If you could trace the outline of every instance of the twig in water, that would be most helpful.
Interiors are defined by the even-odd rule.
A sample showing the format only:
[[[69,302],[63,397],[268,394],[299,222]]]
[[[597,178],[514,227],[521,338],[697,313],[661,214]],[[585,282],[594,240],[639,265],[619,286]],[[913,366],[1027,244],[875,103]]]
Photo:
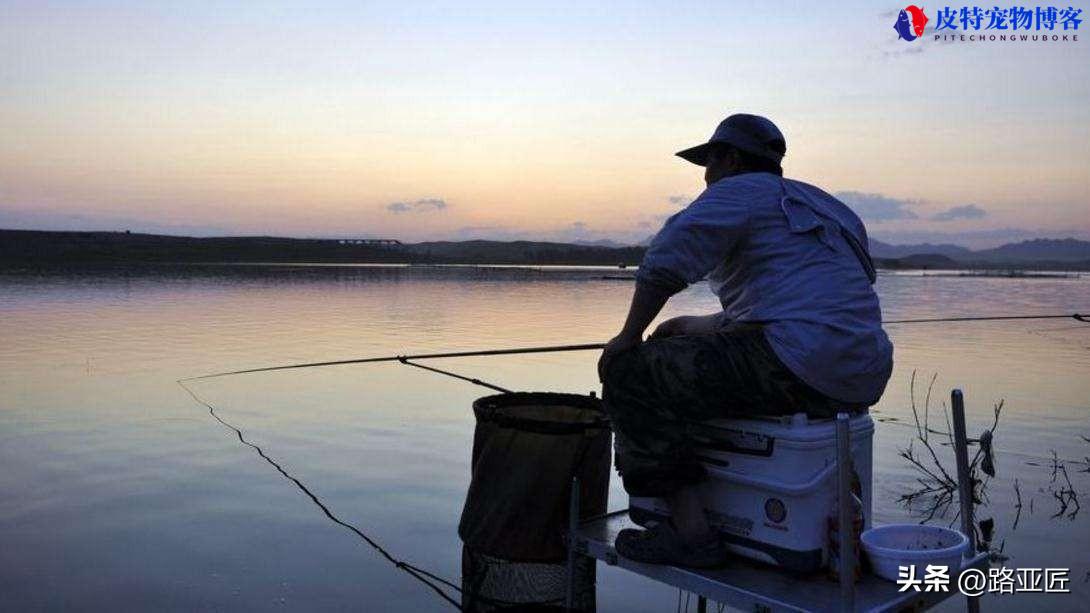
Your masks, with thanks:
[[[930,427],[930,406],[931,396],[938,374],[931,376],[921,407],[916,400],[916,373],[913,372],[910,382],[910,403],[917,434],[907,447],[899,450],[899,455],[907,461],[918,474],[915,489],[900,496],[899,500],[906,508],[918,514],[921,525],[939,517],[947,518],[950,510],[956,508],[958,481],[947,469],[940,458],[936,445],[954,447],[954,442],[948,414],[943,404],[944,418],[948,425],[945,432]],[[1002,399],[993,406],[993,422],[979,439],[969,439],[967,444],[977,446],[969,465],[970,492],[975,505],[983,506],[989,503],[988,485],[995,472],[993,441],[1004,405]],[[1001,549],[993,550],[991,546],[994,521],[987,518],[974,528],[981,551],[988,551],[997,559],[1004,559]],[[961,514],[959,510],[954,513],[949,525],[955,524]],[[932,434],[944,437],[945,441],[937,442],[932,438]]]
[[[1074,520],[1081,508],[1078,498],[1078,493],[1073,486],[1067,470],[1067,463],[1081,464],[1082,462],[1061,459],[1054,449],[1050,451],[1052,456],[1048,465],[1050,472],[1048,488],[1042,487],[1037,490],[1043,494],[1050,494],[1057,502],[1059,506],[1057,512],[1053,514],[1051,518],[1065,517],[1070,520]],[[1039,467],[1043,464],[1031,462],[1026,462],[1027,465]],[[1032,515],[1034,498],[1030,498],[1030,511]]]
[[[1056,514],[1051,517],[1055,518],[1066,515],[1069,520],[1074,520],[1081,508],[1078,498],[1078,494],[1071,482],[1065,465],[1061,464],[1058,467],[1059,474],[1062,474],[1066,483],[1066,488],[1062,483],[1060,488],[1053,492],[1054,497],[1060,502],[1060,507]],[[1071,508],[1070,512],[1067,511]]]
[[[1078,472],[1086,472],[1090,473],[1090,456],[1085,456],[1083,463],[1086,467],[1083,469]],[[1090,438],[1080,435],[1080,436],[1085,442],[1090,443]]]
[[[1018,530],[1017,529],[1023,507],[1021,491],[1018,479],[1015,479],[1014,484],[1014,489],[1016,496],[1016,502],[1015,507],[1017,510],[1016,515],[1012,527],[1012,531]]]

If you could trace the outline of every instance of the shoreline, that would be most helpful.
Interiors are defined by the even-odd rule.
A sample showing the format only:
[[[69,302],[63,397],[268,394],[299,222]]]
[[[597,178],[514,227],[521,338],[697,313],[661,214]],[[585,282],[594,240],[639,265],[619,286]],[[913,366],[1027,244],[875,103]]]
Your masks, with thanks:
[[[374,265],[415,267],[434,266],[543,268],[548,267],[586,267],[619,270],[635,269],[642,260],[647,247],[527,241],[501,241],[481,240],[404,243],[392,240],[361,240],[269,237],[194,237],[114,232],[60,232],[0,229],[0,269],[28,268],[140,267],[158,265],[316,266],[343,267]],[[872,257],[876,268],[883,271],[930,271],[936,275],[953,272],[967,276],[994,276],[1026,278],[1062,273],[1067,274],[1090,271],[1090,259],[1069,259],[1079,254],[1068,249],[1052,259],[1035,257],[974,260],[969,256],[956,259],[932,252],[893,257]]]
[[[155,271],[168,272],[182,272],[186,270],[226,271],[270,273],[300,271],[339,271],[366,270],[399,272],[455,272],[462,271],[539,273],[543,275],[566,275],[597,280],[634,281],[638,266],[622,266],[598,264],[511,263],[443,262],[426,263],[412,262],[232,261],[105,261],[91,262],[27,261],[11,262],[0,260],[0,275],[45,274],[94,275],[104,273],[129,273],[154,275]],[[1066,269],[1042,269],[1006,268],[984,269],[973,267],[940,269],[878,266],[879,276],[905,276],[929,278],[995,279],[1026,280],[1080,280],[1087,276],[1086,271]]]

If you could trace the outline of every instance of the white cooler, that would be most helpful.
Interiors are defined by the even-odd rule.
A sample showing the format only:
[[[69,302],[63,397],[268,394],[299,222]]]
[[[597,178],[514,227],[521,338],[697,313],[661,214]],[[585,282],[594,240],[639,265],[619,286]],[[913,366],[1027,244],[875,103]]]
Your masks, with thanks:
[[[836,517],[836,435],[834,419],[808,419],[804,413],[780,418],[732,419],[693,425],[698,454],[707,469],[708,478],[702,485],[709,523],[720,532],[728,546],[733,552],[799,572],[810,572],[824,567],[828,556],[827,537],[828,517]],[[851,445],[854,472],[857,477],[865,530],[871,526],[872,490],[872,439],[875,425],[867,413],[850,419]],[[630,497],[630,517],[637,523],[643,525],[665,518],[669,512],[661,499]]]

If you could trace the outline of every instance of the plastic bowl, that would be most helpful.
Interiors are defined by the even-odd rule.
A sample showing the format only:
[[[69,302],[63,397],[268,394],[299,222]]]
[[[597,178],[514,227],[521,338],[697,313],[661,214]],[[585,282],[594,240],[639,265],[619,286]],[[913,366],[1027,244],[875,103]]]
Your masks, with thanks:
[[[862,533],[861,542],[876,575],[892,581],[898,581],[900,566],[916,566],[914,578],[923,579],[927,565],[947,566],[951,578],[961,569],[963,555],[969,544],[968,538],[962,532],[942,527],[913,524],[891,524],[870,529]]]

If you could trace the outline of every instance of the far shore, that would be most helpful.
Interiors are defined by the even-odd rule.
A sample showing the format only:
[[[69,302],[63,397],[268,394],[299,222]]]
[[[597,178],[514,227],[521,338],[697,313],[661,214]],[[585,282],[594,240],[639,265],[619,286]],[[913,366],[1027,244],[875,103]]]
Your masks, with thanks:
[[[261,237],[194,237],[116,232],[71,232],[0,229],[0,268],[61,268],[204,264],[303,266],[345,266],[370,265],[421,266],[603,267],[631,274],[642,259],[646,247],[528,241],[499,241],[481,240],[404,243],[394,240]],[[1037,278],[1074,277],[1078,271],[1090,271],[1090,260],[1066,261],[1043,260],[1025,261],[960,261],[944,255],[924,253],[892,258],[875,257],[875,266],[883,271],[922,272],[939,276]]]

